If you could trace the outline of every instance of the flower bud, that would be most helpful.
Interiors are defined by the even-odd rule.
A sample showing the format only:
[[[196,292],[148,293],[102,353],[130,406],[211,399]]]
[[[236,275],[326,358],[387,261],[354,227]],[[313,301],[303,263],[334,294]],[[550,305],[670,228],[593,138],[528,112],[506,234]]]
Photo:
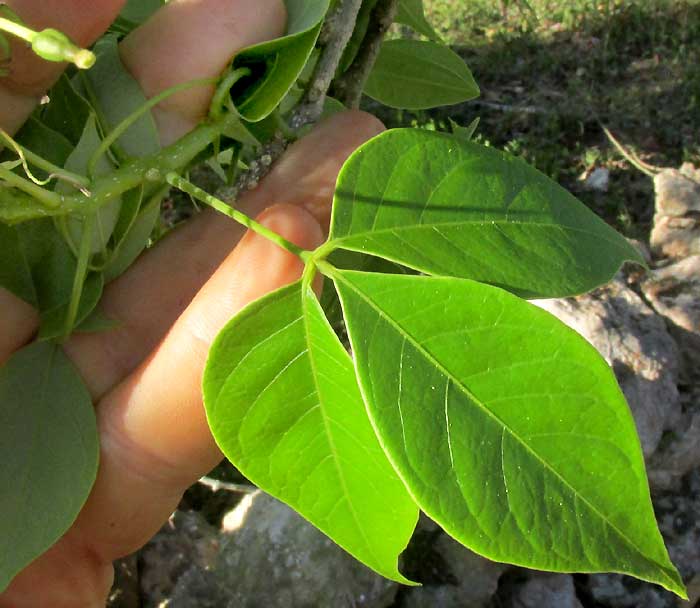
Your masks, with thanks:
[[[81,49],[74,44],[65,34],[57,30],[49,28],[37,33],[32,40],[32,50],[40,57],[46,60],[54,62],[62,62],[66,61],[74,63],[79,69],[88,69],[94,65],[96,59],[94,54],[90,50]]]
[[[59,31],[54,29],[46,29],[36,34],[32,41],[32,50],[40,57],[48,61],[57,62],[62,62],[67,60],[67,53],[75,49],[75,46],[66,35]]]

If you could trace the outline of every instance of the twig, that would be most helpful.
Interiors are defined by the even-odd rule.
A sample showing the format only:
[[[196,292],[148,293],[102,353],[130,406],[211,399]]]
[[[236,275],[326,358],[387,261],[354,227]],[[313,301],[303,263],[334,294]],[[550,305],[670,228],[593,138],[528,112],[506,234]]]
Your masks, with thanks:
[[[242,193],[254,189],[259,183],[270,171],[275,162],[282,156],[288,146],[289,142],[282,134],[278,132],[273,140],[264,145],[261,150],[256,159],[252,161],[248,164],[248,169],[241,173],[233,186],[224,187],[216,192],[216,197],[221,199],[230,204],[234,203]]]
[[[510,113],[517,113],[537,115],[547,115],[555,113],[548,109],[543,108],[539,106],[522,106],[507,104],[491,102],[483,100],[475,100],[471,102],[474,105],[494,110]]]
[[[296,130],[306,125],[316,123],[322,114],[327,93],[334,78],[342,57],[343,53],[349,42],[357,22],[357,18],[362,4],[362,0],[339,0],[335,11],[326,21],[322,38],[326,43],[304,99],[290,121],[291,127]]]
[[[226,482],[208,477],[203,477],[198,480],[200,484],[205,486],[215,492],[222,490],[236,493],[251,494],[257,491],[256,487],[251,485]]]
[[[601,126],[605,134],[609,140],[625,159],[636,168],[643,173],[651,177],[653,177],[662,170],[662,168],[651,165],[642,160],[632,151],[625,148],[606,126],[601,124]]]
[[[334,83],[334,91],[339,100],[350,108],[358,108],[365,85],[381,49],[382,43],[387,32],[393,23],[397,13],[399,4],[398,0],[379,0],[373,11],[367,32],[355,60],[348,70]]]

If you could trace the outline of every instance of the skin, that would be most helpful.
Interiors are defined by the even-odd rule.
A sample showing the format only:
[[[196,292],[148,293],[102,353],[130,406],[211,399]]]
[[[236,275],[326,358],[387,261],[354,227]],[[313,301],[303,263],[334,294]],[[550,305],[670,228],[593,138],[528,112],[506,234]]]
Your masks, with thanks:
[[[0,608],[49,607],[103,607],[113,579],[112,561],[138,549],[154,535],[176,507],[184,490],[223,458],[208,431],[201,396],[201,376],[209,346],[222,326],[246,304],[299,278],[303,267],[298,259],[257,235],[247,234],[234,222],[213,212],[204,212],[147,253],[123,276],[107,287],[101,309],[121,325],[111,333],[75,336],[65,347],[93,395],[101,438],[101,464],[91,496],[73,526],[56,545],[19,574],[0,598]],[[238,49],[283,34],[286,20],[283,0],[173,0],[122,43],[122,59],[149,97],[179,82],[218,75]],[[312,249],[324,241],[335,179],[342,164],[353,150],[383,129],[376,119],[361,112],[347,112],[330,118],[292,147],[258,188],[242,197],[238,207],[301,247]],[[122,7],[124,0],[11,0],[7,3],[34,28],[58,27],[82,45],[89,45],[103,32]],[[60,73],[62,67],[36,60],[20,43],[15,47],[11,76],[0,80],[0,127],[15,132]],[[36,310],[0,288],[0,365],[34,337],[38,320]],[[189,130],[206,114],[210,92],[197,89],[172,98],[155,112],[162,140],[169,143]]]

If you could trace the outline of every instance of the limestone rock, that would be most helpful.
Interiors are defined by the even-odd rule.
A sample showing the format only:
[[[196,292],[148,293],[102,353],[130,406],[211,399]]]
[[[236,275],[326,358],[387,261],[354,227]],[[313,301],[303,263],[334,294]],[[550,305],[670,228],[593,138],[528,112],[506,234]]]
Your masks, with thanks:
[[[680,416],[680,404],[677,386],[678,364],[677,348],[664,323],[622,280],[618,279],[590,294],[572,298],[535,301],[536,305],[548,311],[582,335],[597,349],[613,368],[634,415],[644,452],[647,457],[654,453],[664,432],[677,424]]]
[[[700,254],[700,169],[695,169],[691,164],[685,164],[680,170],[666,169],[655,176],[656,207],[651,242],[652,249],[658,257],[681,259],[693,254]]]
[[[190,570],[208,571],[215,565],[219,549],[219,531],[209,525],[199,513],[190,511],[186,512],[176,511],[169,521],[141,552],[142,565],[140,577],[141,592],[144,606],[157,606],[166,599],[170,599],[179,580]]]
[[[696,468],[685,476],[684,482],[677,490],[655,495],[654,502],[657,519],[671,559],[685,581],[697,581],[700,573],[700,469]],[[600,574],[588,576],[588,591],[597,605],[613,608],[677,608],[694,605],[682,601],[673,594],[656,585],[646,584],[630,577],[614,574]]]
[[[305,520],[285,505],[260,491],[246,497],[224,520],[223,527],[225,536],[214,572],[218,586],[228,600],[227,606],[234,608],[308,608],[324,606],[381,608],[391,605],[399,585],[376,574],[358,562]]]
[[[406,590],[402,597],[401,608],[478,608],[488,605],[496,591],[501,574],[506,570],[508,566],[490,561],[468,550],[439,529],[434,523],[432,533],[428,528],[432,522],[426,523],[426,518],[422,518],[416,535],[425,534],[432,540],[424,544],[420,553],[413,552],[412,558],[416,563],[431,564],[439,564],[439,570],[431,580],[430,574],[417,572],[414,578],[424,583],[423,587],[416,587]]]
[[[516,590],[512,598],[512,608],[583,608],[576,595],[573,579],[570,575],[537,573],[530,578]]]
[[[654,308],[670,322],[671,333],[679,344],[685,365],[685,381],[689,384],[700,384],[700,316],[700,255],[695,255],[672,264],[652,271],[647,279],[642,284],[644,295]]]
[[[659,587],[641,583],[635,579],[617,574],[597,574],[589,576],[589,590],[596,604],[608,608],[675,608],[676,604],[673,595]]]

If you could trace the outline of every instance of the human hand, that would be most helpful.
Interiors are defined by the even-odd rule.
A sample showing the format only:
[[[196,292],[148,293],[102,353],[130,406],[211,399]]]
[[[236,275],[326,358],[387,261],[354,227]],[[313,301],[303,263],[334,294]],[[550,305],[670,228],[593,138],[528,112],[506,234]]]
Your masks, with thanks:
[[[72,337],[64,347],[91,389],[101,436],[101,463],[93,492],[74,525],[56,545],[22,572],[0,597],[0,607],[50,606],[54,608],[103,606],[112,581],[112,561],[141,547],[159,528],[175,508],[183,491],[222,458],[208,430],[201,399],[200,380],[208,348],[220,328],[243,306],[270,291],[296,280],[303,270],[300,261],[257,235],[244,235],[241,227],[213,212],[204,212],[141,257],[131,270],[107,287],[101,307],[107,316],[120,322],[118,328],[108,333]],[[238,49],[282,34],[286,23],[283,0],[173,0],[122,43],[122,60],[150,97],[178,83],[218,75]],[[320,124],[309,136],[292,146],[259,188],[243,196],[237,206],[298,245],[310,249],[322,242],[336,176],[347,155],[382,128],[373,117],[357,112],[344,112]],[[11,0],[7,3],[34,28],[57,27],[82,45],[89,45],[106,29],[122,7],[124,0]],[[21,125],[40,97],[58,76],[58,69],[18,45],[14,50],[11,76],[0,81],[0,126],[13,133]],[[211,92],[194,89],[170,98],[154,112],[163,142],[168,144],[194,127],[207,110]],[[39,316],[31,307],[0,288],[0,365],[35,336]]]

